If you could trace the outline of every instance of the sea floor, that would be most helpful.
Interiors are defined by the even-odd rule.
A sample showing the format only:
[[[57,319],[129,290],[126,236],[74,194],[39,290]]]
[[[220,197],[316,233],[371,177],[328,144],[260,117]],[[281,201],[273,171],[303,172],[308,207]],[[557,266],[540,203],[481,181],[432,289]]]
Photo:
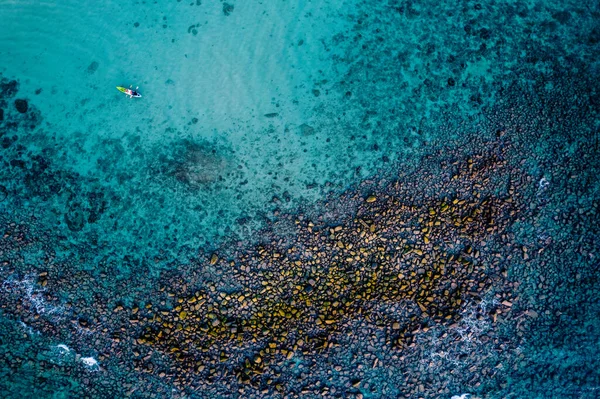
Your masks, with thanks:
[[[600,392],[599,171],[600,163],[599,4],[570,1],[436,1],[332,2],[328,1],[208,2],[196,1],[110,2],[88,5],[69,1],[0,1],[0,348],[0,397],[265,398],[597,398]],[[129,99],[114,87],[132,84],[144,97]]]

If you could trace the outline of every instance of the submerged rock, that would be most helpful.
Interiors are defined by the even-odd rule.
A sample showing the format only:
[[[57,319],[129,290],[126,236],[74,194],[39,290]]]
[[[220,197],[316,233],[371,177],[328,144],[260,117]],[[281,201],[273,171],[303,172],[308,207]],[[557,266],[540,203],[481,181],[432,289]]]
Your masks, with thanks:
[[[96,72],[99,66],[99,64],[97,61],[93,61],[87,68],[86,71],[88,74],[92,74]]]
[[[17,109],[19,113],[26,113],[28,110],[28,103],[26,100],[20,99],[16,99],[14,103],[16,108]]]
[[[228,16],[232,13],[234,9],[234,5],[228,3],[224,3],[223,6],[223,12],[225,16]]]
[[[65,222],[70,230],[76,232],[82,230],[85,224],[85,218],[83,212],[78,205],[70,208],[68,212],[64,216]]]
[[[171,155],[167,161],[168,166],[166,170],[168,175],[170,175],[180,182],[192,187],[197,187],[217,181],[226,167],[227,163],[224,158],[218,155],[217,150],[207,143],[198,143],[187,141],[183,141],[180,145],[175,147],[175,151]]]
[[[0,98],[4,97],[8,98],[12,97],[16,94],[18,90],[17,89],[18,84],[16,80],[13,80],[9,81],[5,79],[1,79],[3,80],[0,83]]]
[[[300,132],[303,136],[307,136],[311,135],[315,133],[315,129],[311,126],[307,124],[303,124],[299,126]]]

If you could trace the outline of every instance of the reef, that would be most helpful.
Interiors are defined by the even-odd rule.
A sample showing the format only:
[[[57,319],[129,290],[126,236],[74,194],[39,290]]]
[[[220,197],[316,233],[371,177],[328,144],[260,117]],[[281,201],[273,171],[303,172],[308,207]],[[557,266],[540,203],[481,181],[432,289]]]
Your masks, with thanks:
[[[223,259],[214,253],[201,268],[221,270],[220,282],[201,283],[188,275],[182,288],[175,280],[163,285],[162,305],[134,309],[131,315],[142,328],[136,342],[141,351],[160,351],[173,360],[174,366],[164,368],[164,373],[172,378],[175,385],[193,390],[229,374],[235,385],[230,387],[245,395],[244,384],[259,390],[274,388],[284,395],[308,393],[317,395],[341,388],[354,378],[352,371],[338,365],[335,382],[305,391],[307,386],[318,386],[318,378],[308,375],[300,381],[294,382],[294,362],[327,363],[355,339],[364,339],[377,348],[379,362],[396,367],[411,361],[416,337],[437,325],[458,325],[464,305],[491,295],[496,303],[483,316],[497,321],[513,302],[507,279],[506,256],[512,250],[512,235],[507,229],[522,213],[520,186],[503,159],[508,144],[498,140],[478,154],[452,162],[452,168],[441,176],[424,172],[400,179],[382,192],[375,191],[362,199],[356,196],[340,200],[361,202],[352,220],[333,226],[301,217],[293,219],[296,229],[292,246],[286,246],[274,241]],[[162,367],[141,360],[138,368],[151,373]],[[364,325],[375,337],[363,336],[356,325]],[[342,392],[342,396],[359,392],[356,380],[353,387]],[[439,180],[446,182],[439,191],[429,192],[431,187],[440,187]]]
[[[334,124],[328,140],[346,145],[332,178],[317,189],[329,193],[317,202],[294,202],[289,191],[278,190],[275,175],[248,173],[235,149],[196,139],[170,141],[150,155],[112,169],[111,161],[144,149],[134,138],[102,142],[111,157],[96,159],[100,170],[119,184],[133,179],[132,165],[146,173],[125,197],[93,177],[83,176],[65,167],[65,155],[31,99],[21,94],[18,81],[0,78],[0,133],[2,170],[0,174],[0,364],[0,396],[19,397],[19,383],[39,396],[102,397],[448,398],[466,392],[488,398],[545,397],[595,398],[600,381],[598,348],[600,303],[599,264],[599,144],[598,29],[589,25],[598,10],[558,10],[543,5],[507,4],[497,9],[473,2],[463,2],[455,13],[442,13],[409,1],[364,4],[349,15],[352,28],[321,44],[337,53],[331,57],[348,71],[338,82],[319,81],[306,89],[312,98],[336,103],[318,117],[284,131],[309,141]],[[274,194],[255,215],[237,217],[238,224],[251,230],[246,240],[231,233],[215,246],[200,246],[190,232],[200,234],[189,216],[187,199],[202,194],[224,203],[218,184],[242,185],[268,175]],[[374,163],[353,163],[365,148],[376,154]],[[421,23],[426,14],[453,22],[442,26]],[[584,33],[557,39],[581,19]],[[409,38],[386,31],[397,26],[420,33]],[[285,117],[285,112],[262,113],[258,116],[273,123]],[[335,178],[351,171],[352,184],[342,187]],[[97,75],[100,64],[94,60],[84,72]],[[497,63],[506,54],[518,56],[507,64]],[[222,14],[228,16],[235,8],[224,2]],[[249,221],[256,216],[265,222],[258,229]],[[43,135],[45,148],[30,145]],[[282,159],[275,159],[270,167],[284,168]],[[223,222],[217,206],[212,220]],[[203,124],[194,116],[187,126]],[[548,20],[535,24],[538,13]],[[143,190],[145,183],[159,189]]]

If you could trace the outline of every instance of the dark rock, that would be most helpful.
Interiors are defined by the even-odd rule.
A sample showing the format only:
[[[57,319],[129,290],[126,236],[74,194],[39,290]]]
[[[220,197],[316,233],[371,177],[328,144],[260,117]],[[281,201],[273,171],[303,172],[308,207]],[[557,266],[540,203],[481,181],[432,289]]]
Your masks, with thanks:
[[[0,201],[4,201],[7,198],[8,194],[8,190],[4,186],[0,185]]]
[[[555,13],[551,16],[560,23],[562,24],[566,24],[571,18],[571,16],[570,12],[566,11],[562,11]]]
[[[87,68],[86,72],[89,74],[92,74],[96,72],[99,66],[99,63],[95,61],[93,61]]]
[[[41,88],[37,88],[39,89],[36,89],[35,94],[38,95],[42,93],[42,89]]]
[[[234,10],[234,6],[228,3],[224,3],[223,6],[223,12],[225,16],[229,16],[233,11]]]
[[[273,118],[278,116],[280,114],[276,113],[270,113],[263,115],[268,118]]]
[[[4,110],[2,109],[0,109],[0,121],[3,121],[4,117]]]
[[[589,37],[588,40],[590,44],[596,44],[600,42],[600,29],[596,28],[594,28],[591,32]]]
[[[7,81],[4,78],[0,84],[0,97],[4,97],[9,98],[14,96],[17,92],[17,86],[18,84],[16,80]]]
[[[14,101],[15,105],[15,106],[19,113],[26,113],[28,109],[28,103],[26,100],[20,99],[18,99]]]
[[[455,86],[456,82],[455,79],[451,78],[450,77],[447,81],[448,86],[453,87],[451,86]]]
[[[315,133],[315,129],[311,126],[307,124],[303,124],[299,126],[300,131],[303,136],[307,136],[311,135]]]
[[[10,165],[14,167],[18,167],[24,169],[25,167],[25,162],[21,160],[15,159],[14,159],[10,161]]]
[[[82,230],[85,224],[85,220],[84,215],[81,209],[77,207],[71,207],[64,217],[65,222],[70,230],[75,232]]]
[[[174,147],[174,152],[171,159],[166,160],[166,167],[165,172],[173,177],[178,181],[192,187],[196,187],[216,181],[220,179],[220,175],[226,166],[225,159],[217,154],[217,150],[207,143],[198,143],[187,141],[183,141]]]
[[[13,141],[10,137],[4,136],[6,137],[3,137],[1,142],[0,145],[5,149],[11,146],[13,142]]]

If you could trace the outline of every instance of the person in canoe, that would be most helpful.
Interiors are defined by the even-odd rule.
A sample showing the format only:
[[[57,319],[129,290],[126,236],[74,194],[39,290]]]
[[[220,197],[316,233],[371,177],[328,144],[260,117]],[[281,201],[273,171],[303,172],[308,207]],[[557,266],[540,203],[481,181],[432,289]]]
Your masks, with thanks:
[[[140,93],[136,90],[140,87],[138,85],[135,90],[133,89],[131,84],[129,88],[119,87],[116,88],[131,98],[135,97],[137,98],[142,97]]]

